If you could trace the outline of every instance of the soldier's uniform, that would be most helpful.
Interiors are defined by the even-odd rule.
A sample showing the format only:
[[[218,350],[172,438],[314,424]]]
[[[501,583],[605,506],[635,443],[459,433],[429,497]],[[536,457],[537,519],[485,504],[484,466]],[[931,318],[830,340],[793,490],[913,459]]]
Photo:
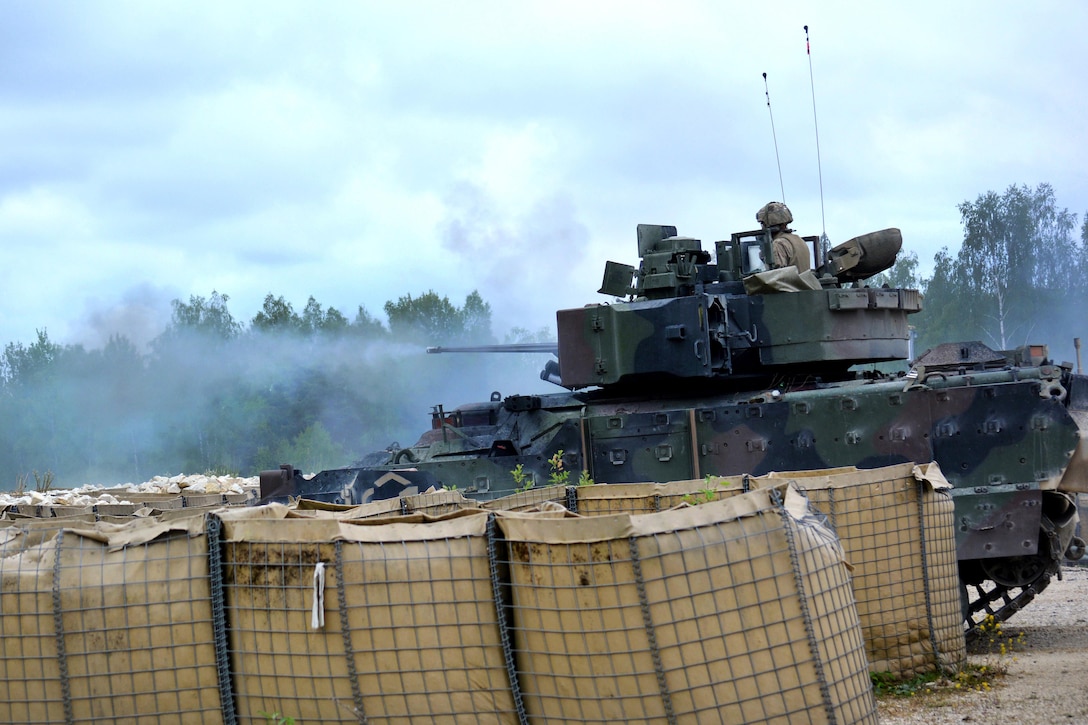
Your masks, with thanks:
[[[773,267],[778,268],[793,265],[801,272],[811,269],[810,251],[808,246],[801,237],[791,232],[783,231],[776,236],[772,243]]]
[[[793,265],[802,273],[811,269],[811,257],[808,245],[802,238],[792,232],[787,226],[793,219],[792,214],[784,203],[776,202],[769,202],[757,212],[756,217],[763,229],[771,229],[774,233],[772,244],[772,265],[775,269]]]

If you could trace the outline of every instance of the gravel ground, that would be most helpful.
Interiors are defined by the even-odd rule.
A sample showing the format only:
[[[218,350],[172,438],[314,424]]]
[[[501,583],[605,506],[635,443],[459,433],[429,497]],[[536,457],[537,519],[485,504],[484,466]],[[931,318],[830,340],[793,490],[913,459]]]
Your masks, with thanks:
[[[1051,725],[1055,723],[1088,723],[1088,566],[1073,566],[1064,568],[1062,581],[1054,580],[1042,594],[1004,625],[1006,633],[1025,635],[1011,654],[970,654],[971,662],[1005,667],[1007,674],[995,681],[990,692],[964,692],[949,690],[904,699],[882,698],[879,702],[879,722],[890,725],[913,724],[1006,723],[1010,725]]]

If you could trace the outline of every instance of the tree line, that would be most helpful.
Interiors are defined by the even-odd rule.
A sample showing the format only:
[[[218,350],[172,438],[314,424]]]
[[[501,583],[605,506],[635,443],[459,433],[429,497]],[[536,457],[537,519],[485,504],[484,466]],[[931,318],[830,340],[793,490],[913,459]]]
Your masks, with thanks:
[[[386,302],[384,323],[360,305],[353,319],[311,297],[300,312],[281,296],[267,295],[260,311],[245,324],[231,314],[226,293],[173,301],[171,323],[143,352],[119,334],[99,350],[55,343],[43,329],[32,344],[7,343],[0,364],[0,459],[8,463],[0,475],[0,490],[34,483],[33,474],[49,472],[59,486],[146,480],[153,476],[207,471],[248,475],[289,462],[308,472],[339,466],[398,441],[409,446],[427,425],[426,415],[432,405],[486,400],[490,391],[508,383],[508,392],[530,392],[543,360],[481,355],[472,358],[422,355],[422,346],[494,343],[490,306],[475,290],[459,305],[431,291]],[[1053,354],[1071,354],[1073,336],[1088,334],[1084,310],[1088,294],[1088,217],[1077,232],[1077,215],[1059,207],[1049,184],[1011,186],[1001,194],[991,191],[959,205],[964,237],[955,255],[946,246],[935,255],[932,275],[920,277],[918,254],[906,250],[888,272],[868,284],[920,288],[924,294],[923,311],[911,318],[918,334],[917,353],[943,341],[979,340],[998,350],[1036,342],[1049,343]],[[514,328],[503,342],[554,340],[553,331]]]
[[[1053,355],[1070,353],[1074,336],[1088,335],[1088,319],[1083,311],[1088,297],[1088,213],[1078,229],[1078,215],[1058,206],[1052,186],[1044,183],[1032,188],[1025,185],[1011,185],[1002,193],[991,191],[958,205],[964,237],[955,255],[945,246],[935,254],[931,276],[919,277],[919,260],[914,252],[901,253],[895,266],[880,281],[895,287],[915,287],[924,292],[923,310],[910,320],[917,330],[918,353],[941,342],[978,340],[999,351],[1030,344],[1049,344]]]
[[[281,296],[267,295],[260,311],[245,325],[228,309],[229,296],[218,293],[173,301],[170,325],[141,352],[125,336],[115,335],[100,349],[58,344],[42,329],[33,343],[7,343],[0,364],[0,457],[8,464],[0,476],[0,490],[35,484],[34,474],[48,472],[59,488],[105,482],[145,481],[153,476],[205,471],[248,475],[289,462],[307,471],[349,464],[366,452],[386,447],[399,435],[407,445],[427,426],[426,412],[436,403],[462,402],[461,393],[486,397],[494,363],[485,359],[468,367],[447,356],[424,356],[422,346],[494,343],[490,307],[475,290],[459,305],[431,291],[385,303],[386,323],[360,306],[353,320],[311,297],[300,313]],[[518,342],[554,337],[552,333],[514,328],[505,341]]]

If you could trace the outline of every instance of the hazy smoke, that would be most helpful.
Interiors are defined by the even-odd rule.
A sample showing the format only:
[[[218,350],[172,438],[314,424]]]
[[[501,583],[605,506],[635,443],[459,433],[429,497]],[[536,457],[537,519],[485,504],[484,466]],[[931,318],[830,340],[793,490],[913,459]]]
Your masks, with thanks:
[[[480,294],[492,305],[496,331],[516,326],[534,328],[544,325],[554,326],[557,293],[572,279],[572,270],[578,270],[586,261],[586,249],[589,237],[587,228],[578,220],[575,205],[567,197],[556,195],[540,198],[525,212],[515,215],[500,211],[486,191],[474,184],[461,181],[447,195],[447,218],[442,225],[441,232],[443,245],[463,258],[470,269],[476,270]],[[585,301],[591,300],[593,290],[583,290]]]
[[[7,463],[0,488],[11,488],[33,471],[53,473],[58,487],[145,481],[153,476],[226,470],[246,476],[286,463],[314,470],[346,465],[394,442],[410,446],[430,425],[430,411],[440,403],[448,411],[462,404],[487,401],[495,390],[502,395],[558,391],[537,377],[546,356],[487,355],[427,355],[424,346],[350,331],[341,335],[247,332],[229,341],[186,328],[163,338],[151,351],[123,345],[105,346],[110,337],[136,335],[142,343],[160,336],[168,326],[153,327],[151,320],[170,307],[153,287],[128,290],[120,304],[88,312],[78,346],[69,342],[43,375],[33,372],[10,381],[7,396],[0,396],[0,455]],[[332,441],[318,453],[301,436],[318,423]]]
[[[176,292],[144,283],[125,290],[116,303],[95,304],[87,309],[71,336],[71,344],[81,344],[88,349],[98,349],[104,346],[112,335],[127,337],[139,351],[148,350],[148,343],[162,332],[170,322],[172,311],[170,301],[177,296]]]

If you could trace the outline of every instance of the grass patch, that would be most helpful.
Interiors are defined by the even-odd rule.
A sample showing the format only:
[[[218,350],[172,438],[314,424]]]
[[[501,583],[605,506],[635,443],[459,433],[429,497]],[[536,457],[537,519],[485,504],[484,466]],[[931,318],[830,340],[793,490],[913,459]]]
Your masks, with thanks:
[[[890,672],[881,672],[879,673],[870,673],[874,691],[877,697],[889,697],[896,698],[911,697],[928,688],[935,682],[943,676],[937,672],[928,673],[904,680]]]
[[[933,706],[946,704],[947,696],[965,692],[989,692],[1008,671],[1008,663],[1015,660],[1015,654],[1025,642],[1025,635],[1022,631],[1008,630],[991,615],[980,626],[981,636],[968,648],[974,659],[956,673],[931,672],[909,679],[900,679],[892,673],[870,673],[874,691],[878,699],[885,700],[919,697],[930,698]]]
[[[936,672],[927,673],[908,679],[900,679],[892,673],[870,673],[875,695],[879,699],[925,698],[934,700],[934,704],[943,704],[944,696],[964,692],[990,692],[997,682],[1006,675],[1007,669],[1003,663],[986,662],[968,663],[960,672],[948,674]]]

